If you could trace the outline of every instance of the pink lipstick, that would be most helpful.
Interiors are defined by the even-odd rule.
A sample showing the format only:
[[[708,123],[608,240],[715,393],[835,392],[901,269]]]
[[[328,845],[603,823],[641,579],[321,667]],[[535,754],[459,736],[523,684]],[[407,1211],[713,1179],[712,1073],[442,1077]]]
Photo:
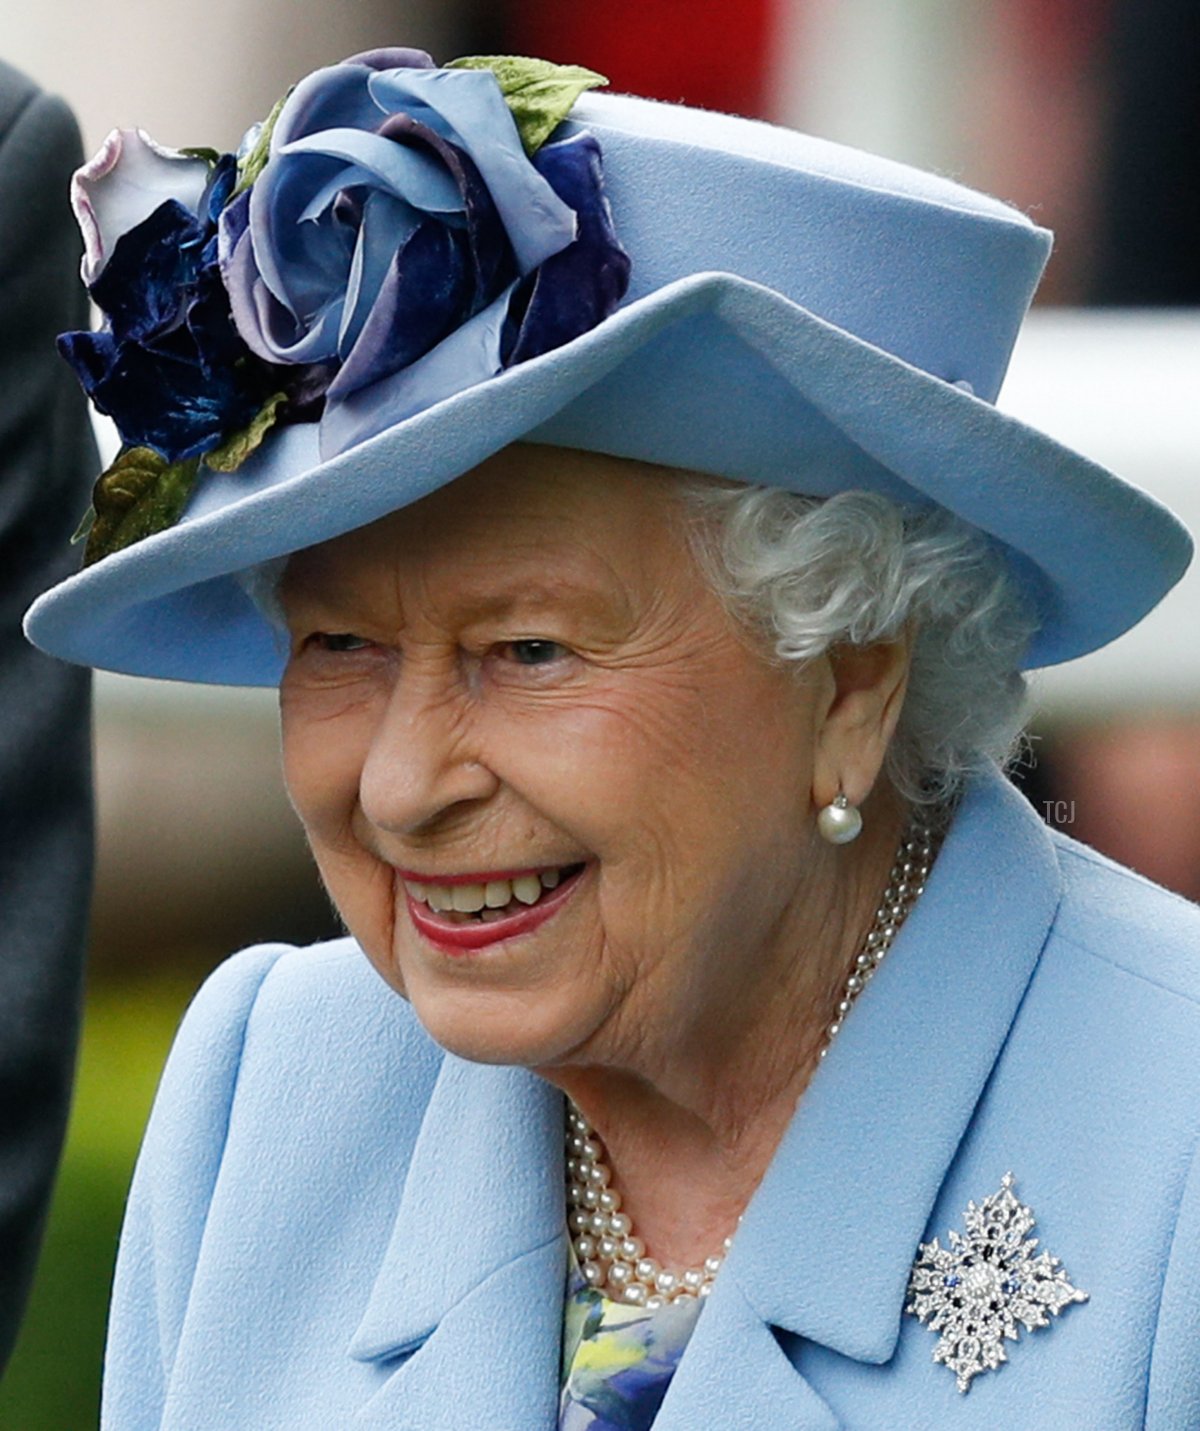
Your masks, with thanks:
[[[510,915],[484,922],[451,922],[405,890],[408,912],[414,926],[423,937],[447,954],[462,955],[533,931],[552,917],[573,894],[588,866],[580,865],[562,879],[556,888],[545,892],[535,904],[519,908]],[[439,877],[436,883],[449,885],[482,882],[479,875]],[[532,870],[502,875],[495,873],[482,878],[513,878],[537,872]]]

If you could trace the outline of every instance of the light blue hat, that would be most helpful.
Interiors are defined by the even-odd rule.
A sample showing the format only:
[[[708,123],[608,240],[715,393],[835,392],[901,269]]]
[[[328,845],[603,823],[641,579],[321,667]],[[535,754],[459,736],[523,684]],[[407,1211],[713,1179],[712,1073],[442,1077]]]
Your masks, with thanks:
[[[997,541],[1042,617],[1026,665],[1059,663],[1107,643],[1138,622],[1182,576],[1192,548],[1184,527],[1150,496],[993,407],[1019,326],[1050,250],[1050,236],[1012,208],[936,176],[769,125],[636,99],[592,93],[578,100],[554,136],[557,144],[594,136],[616,235],[631,261],[628,288],[616,309],[576,336],[506,367],[485,344],[454,334],[408,372],[364,385],[321,419],[276,426],[235,472],[201,470],[180,521],[98,561],[40,598],[26,618],[30,640],[61,658],[135,674],[230,684],[275,684],[284,662],[279,640],[233,575],[369,523],[433,492],[516,440],[578,448],[822,496],[848,487],[880,492],[914,509],[940,503]],[[355,151],[345,161],[359,177],[371,164]],[[265,298],[259,308],[264,330],[279,316]]]

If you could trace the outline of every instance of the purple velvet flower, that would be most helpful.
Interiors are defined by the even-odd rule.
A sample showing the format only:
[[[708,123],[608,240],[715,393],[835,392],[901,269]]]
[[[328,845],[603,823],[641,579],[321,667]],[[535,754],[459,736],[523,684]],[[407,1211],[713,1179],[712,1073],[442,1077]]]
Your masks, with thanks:
[[[264,363],[314,365],[334,374],[326,396],[321,447],[327,456],[585,331],[616,309],[628,281],[628,260],[615,238],[601,183],[598,145],[586,135],[541,147],[532,163],[494,73],[480,69],[439,69],[421,52],[381,50],[311,74],[289,96],[271,136],[269,160],[249,191],[231,203],[220,219],[221,264],[237,330]]]
[[[84,262],[90,293],[108,320],[99,332],[69,332],[59,336],[59,348],[97,408],[113,417],[125,446],[150,446],[172,462],[210,451],[251,420],[269,393],[279,388],[268,368],[250,355],[233,326],[217,260],[217,219],[236,182],[235,156],[225,155],[214,164],[161,150],[139,135],[113,135],[76,187],[76,206],[87,245]],[[146,184],[148,174],[160,182]]]

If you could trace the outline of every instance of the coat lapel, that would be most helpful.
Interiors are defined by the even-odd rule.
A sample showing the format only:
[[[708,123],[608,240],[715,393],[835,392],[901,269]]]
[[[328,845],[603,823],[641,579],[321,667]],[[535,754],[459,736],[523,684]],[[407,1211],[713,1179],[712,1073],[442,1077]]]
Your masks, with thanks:
[[[400,1363],[358,1415],[356,1424],[387,1426],[398,1431],[455,1431],[464,1426],[552,1427],[555,1421],[566,1248],[563,1194],[563,1107],[560,1093],[525,1070],[475,1065],[446,1056],[414,1150],[394,1229],[350,1353],[361,1362]]]
[[[699,1319],[685,1353],[653,1425],[653,1431],[695,1431],[701,1427],[719,1427],[721,1431],[834,1431],[840,1424],[829,1406],[789,1362],[772,1328],[747,1300],[738,1284],[721,1275]]]
[[[765,1320],[862,1362],[885,1363],[895,1350],[911,1264],[941,1187],[1018,1010],[1062,895],[1057,862],[1048,833],[1024,798],[999,776],[975,784],[965,797],[923,894],[879,971],[846,1022],[837,1043],[818,1070],[747,1213],[725,1268]]]

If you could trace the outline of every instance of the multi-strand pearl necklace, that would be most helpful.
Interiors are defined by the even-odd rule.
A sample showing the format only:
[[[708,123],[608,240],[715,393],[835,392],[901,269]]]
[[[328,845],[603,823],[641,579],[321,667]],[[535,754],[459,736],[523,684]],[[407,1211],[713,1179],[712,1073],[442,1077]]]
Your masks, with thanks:
[[[629,1216],[621,1210],[621,1198],[602,1159],[603,1149],[594,1131],[577,1106],[567,1100],[566,1161],[568,1220],[576,1254],[586,1282],[615,1300],[654,1309],[680,1297],[706,1298],[733,1240],[727,1236],[721,1252],[680,1273],[671,1271],[646,1255],[644,1242],[635,1235]],[[935,852],[934,835],[924,823],[913,823],[902,840],[874,921],[845,985],[819,1055],[823,1060],[852,1006],[888,952],[897,933],[924,888]]]

